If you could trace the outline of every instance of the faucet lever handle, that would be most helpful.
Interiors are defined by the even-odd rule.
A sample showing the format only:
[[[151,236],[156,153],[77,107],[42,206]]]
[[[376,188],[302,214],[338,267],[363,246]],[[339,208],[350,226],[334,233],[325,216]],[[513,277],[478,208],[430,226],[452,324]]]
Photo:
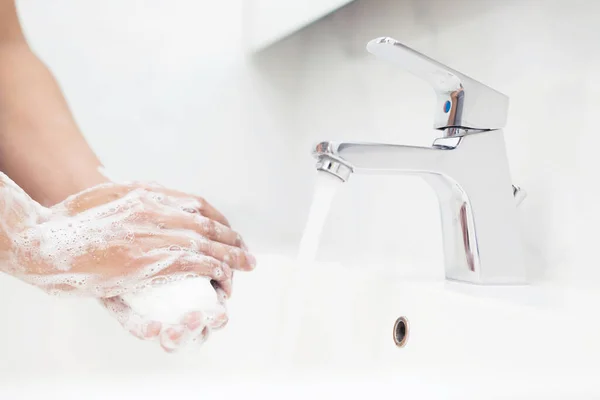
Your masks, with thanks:
[[[398,65],[409,72],[429,82],[435,91],[437,99],[436,108],[434,112],[434,128],[442,130],[449,128],[459,128],[475,130],[489,130],[503,128],[506,124],[508,109],[508,97],[497,91],[414,50],[389,37],[382,37],[369,42],[367,46],[368,51],[378,57]]]

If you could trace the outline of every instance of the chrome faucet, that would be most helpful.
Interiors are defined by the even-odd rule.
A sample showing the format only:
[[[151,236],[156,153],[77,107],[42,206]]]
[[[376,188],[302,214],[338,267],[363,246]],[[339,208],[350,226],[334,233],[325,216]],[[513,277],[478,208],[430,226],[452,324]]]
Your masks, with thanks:
[[[387,144],[335,142],[320,142],[313,150],[318,170],[333,174],[343,181],[347,181],[352,173],[415,174],[422,176],[434,189],[439,200],[442,224],[446,279],[478,284],[523,284],[527,281],[522,242],[517,217],[517,206],[524,197],[524,192],[512,184],[502,128],[507,124],[508,97],[390,38],[379,38],[368,43],[367,50],[379,58],[389,61],[426,80],[433,86],[437,99],[434,115],[434,128],[440,131],[440,137],[434,141],[431,147],[422,147]]]

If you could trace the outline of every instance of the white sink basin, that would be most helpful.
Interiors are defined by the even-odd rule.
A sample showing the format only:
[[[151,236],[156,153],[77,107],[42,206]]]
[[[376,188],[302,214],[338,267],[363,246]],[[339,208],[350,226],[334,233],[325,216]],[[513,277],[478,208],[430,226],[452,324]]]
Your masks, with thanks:
[[[112,393],[153,394],[218,393],[223,398],[259,393],[288,398],[317,389],[341,395],[388,393],[417,393],[422,398],[491,398],[506,396],[512,398],[561,398],[600,393],[597,377],[600,372],[600,328],[596,316],[600,293],[539,286],[491,288],[415,278],[400,280],[368,268],[348,269],[336,264],[297,265],[287,257],[259,257],[259,268],[251,274],[236,274],[234,295],[230,302],[230,322],[226,329],[216,333],[203,347],[175,354],[163,354],[156,344],[142,342],[130,337],[95,304],[81,301],[52,299],[9,278],[0,281],[8,296],[0,311],[10,329],[3,330],[0,351],[3,356],[0,363],[3,379],[17,379],[10,385],[4,385],[0,392],[24,394],[45,391],[44,386],[31,387],[28,383],[35,376],[53,387],[57,397],[77,386],[102,398]],[[398,348],[393,341],[393,324],[400,315],[409,320],[409,336],[405,347]]]

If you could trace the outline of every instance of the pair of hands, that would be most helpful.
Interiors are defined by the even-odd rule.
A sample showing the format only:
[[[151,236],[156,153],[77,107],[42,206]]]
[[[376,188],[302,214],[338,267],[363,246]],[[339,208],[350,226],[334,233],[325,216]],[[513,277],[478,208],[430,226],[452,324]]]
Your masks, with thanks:
[[[139,338],[148,339],[159,337],[162,347],[170,351],[176,349],[182,340],[204,340],[209,330],[221,328],[227,321],[227,316],[223,315],[207,320],[200,309],[185,315],[179,323],[167,326],[158,321],[145,320],[142,316],[136,315],[120,296],[170,279],[209,277],[222,302],[231,295],[233,270],[253,270],[256,263],[239,234],[233,230],[225,217],[204,199],[160,186],[138,183],[122,184],[106,183],[81,192],[50,208],[42,207],[23,193],[8,200],[4,192],[5,204],[12,202],[6,228],[10,249],[6,272],[54,294],[70,293],[98,298],[126,329]]]

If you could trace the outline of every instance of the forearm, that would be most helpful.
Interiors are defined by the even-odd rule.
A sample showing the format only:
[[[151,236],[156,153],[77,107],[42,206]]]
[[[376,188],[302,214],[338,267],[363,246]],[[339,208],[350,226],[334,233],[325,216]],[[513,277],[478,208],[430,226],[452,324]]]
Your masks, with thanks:
[[[98,171],[100,163],[79,130],[57,83],[49,70],[30,49],[23,37],[14,29],[4,32],[0,30],[0,170],[8,175],[34,199],[45,205],[55,204],[69,195],[107,180]]]

